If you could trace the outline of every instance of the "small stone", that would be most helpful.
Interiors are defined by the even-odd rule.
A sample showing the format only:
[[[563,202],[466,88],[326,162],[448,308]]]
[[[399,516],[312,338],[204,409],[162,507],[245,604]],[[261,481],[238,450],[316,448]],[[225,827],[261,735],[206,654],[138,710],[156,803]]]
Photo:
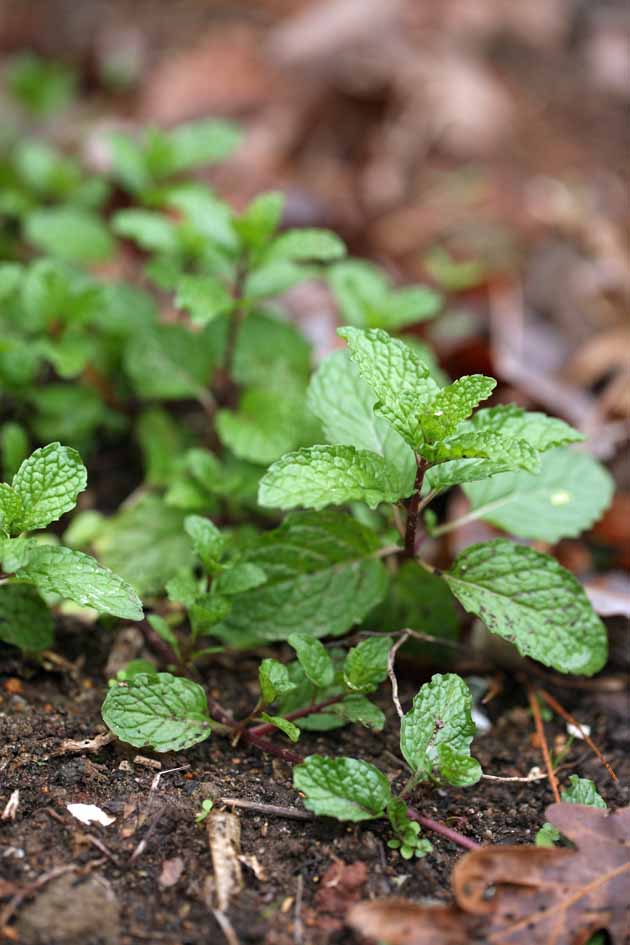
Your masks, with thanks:
[[[119,938],[119,906],[110,884],[101,876],[92,876],[85,880],[78,879],[73,873],[68,873],[50,882],[34,900],[21,911],[17,926],[21,945],[73,945],[117,945]]]

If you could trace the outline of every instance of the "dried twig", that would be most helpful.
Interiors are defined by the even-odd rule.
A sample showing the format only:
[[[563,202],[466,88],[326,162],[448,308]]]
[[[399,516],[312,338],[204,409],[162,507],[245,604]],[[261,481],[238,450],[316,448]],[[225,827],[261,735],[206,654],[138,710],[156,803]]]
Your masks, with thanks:
[[[294,941],[295,945],[302,945],[303,939],[303,924],[301,915],[303,896],[303,889],[304,883],[303,876],[300,872],[297,879],[294,913]]]
[[[19,789],[15,789],[12,793],[9,798],[0,817],[1,820],[15,820],[18,811],[20,794]]]
[[[398,715],[402,720],[404,713],[398,695],[398,682],[395,673],[395,660],[398,649],[407,641],[410,635],[406,630],[388,652],[387,669],[388,675],[391,682],[392,692],[392,698]]]
[[[213,909],[212,912],[214,917],[221,929],[228,944],[229,945],[240,945],[240,942],[232,925],[228,917],[221,910]]]
[[[548,704],[551,709],[559,714],[567,723],[575,726],[588,746],[594,753],[606,769],[613,780],[618,783],[618,778],[612,767],[606,760],[601,751],[575,717],[570,713],[553,697],[544,690],[540,689],[538,693],[543,700]]]
[[[529,684],[527,688],[529,702],[533,717],[550,784],[556,803],[561,801],[557,778],[554,771],[546,738],[539,703],[538,705],[537,695]]]
[[[313,815],[306,811],[294,808],[277,805],[266,804],[238,798],[221,798],[219,802],[230,806],[250,810],[271,816],[279,816],[291,819],[305,820],[309,820],[313,819]]]
[[[73,739],[64,739],[54,754],[59,755],[66,753],[98,752],[104,747],[112,742],[115,737],[110,731],[98,734],[91,738],[77,740]]]

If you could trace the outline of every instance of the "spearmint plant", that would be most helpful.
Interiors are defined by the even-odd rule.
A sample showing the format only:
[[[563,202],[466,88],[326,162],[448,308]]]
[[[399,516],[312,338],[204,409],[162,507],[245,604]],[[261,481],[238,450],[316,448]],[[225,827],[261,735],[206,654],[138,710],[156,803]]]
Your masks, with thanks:
[[[45,528],[75,506],[77,495],[86,488],[86,471],[77,452],[58,443],[51,443],[35,452],[22,463],[10,483],[0,483],[0,554],[3,575],[0,584],[0,640],[32,652],[51,646],[53,634],[53,622],[45,599],[66,599],[98,611],[131,620],[141,619],[143,612],[140,600],[129,585],[90,556],[63,546],[29,536],[30,532]]]

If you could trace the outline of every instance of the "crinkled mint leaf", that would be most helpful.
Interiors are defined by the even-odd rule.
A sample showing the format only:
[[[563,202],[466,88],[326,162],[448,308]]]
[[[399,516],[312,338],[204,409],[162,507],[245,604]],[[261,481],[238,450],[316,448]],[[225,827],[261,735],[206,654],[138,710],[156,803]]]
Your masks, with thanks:
[[[480,402],[490,396],[497,384],[496,379],[482,375],[464,375],[453,383],[441,389],[423,409],[420,420],[425,438],[430,441],[446,438],[452,433],[460,422],[466,419]]]
[[[308,679],[318,688],[324,688],[332,685],[335,675],[334,665],[328,651],[320,641],[306,634],[296,633],[288,636],[288,642],[296,652],[299,663]]]
[[[374,412],[377,398],[350,358],[348,351],[335,351],[324,360],[310,381],[308,392],[308,404],[311,410],[322,422],[326,439],[333,444],[352,446],[359,450],[366,450],[379,454],[394,468],[398,471],[400,495],[408,495],[412,491],[417,468],[413,451],[401,436],[388,421]]]
[[[372,637],[360,643],[348,652],[343,668],[344,678],[347,687],[355,692],[365,693],[374,691],[387,676],[387,666],[389,652],[393,644],[393,639],[389,637]]]
[[[311,755],[293,769],[293,786],[305,795],[304,806],[318,815],[334,817],[339,820],[355,822],[382,817],[391,796],[389,782],[383,773],[371,764],[349,757],[330,758],[318,755]]]
[[[401,720],[400,746],[402,754],[419,780],[427,780],[436,767],[447,781],[458,786],[466,786],[477,782],[481,775],[481,768],[478,762],[470,757],[470,744],[475,733],[475,726],[471,716],[472,704],[472,695],[464,680],[455,674],[435,674],[429,683],[424,684],[414,698],[412,707]]]
[[[213,585],[217,593],[228,595],[240,594],[261,586],[266,582],[267,577],[263,569],[257,565],[249,562],[239,562],[227,568],[214,580]]]
[[[561,836],[560,832],[556,827],[546,821],[541,828],[537,832],[535,836],[535,846],[552,847],[558,842]]]
[[[295,744],[299,739],[301,732],[299,728],[291,722],[279,716],[273,716],[266,713],[262,712],[260,717],[266,722],[273,725],[281,731]]]
[[[513,469],[524,469],[531,472],[537,471],[540,464],[538,452],[524,440],[512,439],[491,433],[464,433],[451,436],[437,443],[426,443],[419,448],[419,452],[432,463],[439,463],[462,458],[478,458],[491,460]],[[436,478],[431,477],[431,487],[435,488],[434,482],[439,480],[439,472]]]
[[[346,250],[343,241],[335,234],[328,230],[312,228],[302,228],[286,231],[274,240],[265,254],[268,259],[286,259],[292,261],[304,261],[313,260],[323,262],[339,258],[345,255]]]
[[[225,409],[217,412],[216,427],[220,440],[239,458],[262,465],[268,465],[289,451],[311,443],[318,438],[319,428],[313,416],[307,411],[303,391],[286,391],[280,399],[276,390],[255,388],[245,391],[241,397],[237,411]]]
[[[102,716],[109,729],[121,740],[135,747],[148,746],[159,752],[182,750],[206,739],[211,734],[211,721],[208,715],[206,694],[201,686],[189,680],[166,673],[135,675],[125,684],[115,686],[109,690],[102,708]]]
[[[233,606],[229,617],[212,631],[230,644],[236,646],[251,645],[255,642],[287,639],[293,632],[302,632],[316,637],[340,635],[362,620],[370,609],[382,599],[387,585],[387,575],[382,562],[372,557],[379,547],[378,536],[347,515],[333,512],[318,513],[294,513],[278,529],[259,535],[244,554],[243,559],[260,566],[267,575],[267,582],[262,586],[232,598]]]
[[[522,655],[529,656],[561,672],[591,675],[602,668],[607,659],[607,640],[604,626],[593,610],[587,596],[578,581],[553,558],[504,539],[498,539],[469,547],[458,556],[451,569],[444,576],[451,590],[466,610],[479,616],[490,631],[513,643]]]
[[[214,632],[214,627],[226,618],[231,610],[231,600],[217,593],[201,594],[190,607],[188,612],[191,628],[191,632],[194,638]]]
[[[13,519],[12,528],[15,533],[43,528],[74,507],[78,494],[87,487],[87,472],[77,451],[57,443],[52,443],[37,450],[23,462],[13,479],[12,488],[21,501],[22,512]]]
[[[381,709],[360,693],[352,693],[339,702],[331,705],[327,708],[326,712],[346,722],[360,724],[373,731],[378,732],[383,730],[385,723],[385,716]]]
[[[289,691],[295,688],[295,684],[290,679],[287,667],[282,663],[277,660],[270,658],[266,658],[261,663],[259,667],[259,682],[262,702],[266,705],[270,704],[274,702]]]
[[[209,574],[217,572],[222,567],[219,563],[225,549],[226,541],[225,537],[210,519],[195,515],[188,515],[184,521],[184,527],[186,532],[192,540],[193,547]]]
[[[204,325],[221,315],[228,314],[234,307],[234,299],[223,285],[215,277],[203,275],[183,275],[178,283],[175,299],[175,305],[189,312],[193,323],[200,325]]]
[[[529,412],[514,404],[507,404],[479,410],[470,420],[460,426],[459,432],[494,433],[514,439],[523,439],[540,452],[583,440],[585,436],[561,420],[538,412]]]
[[[54,627],[52,615],[48,607],[34,588],[26,584],[14,583],[0,584],[0,641],[18,647],[24,651],[37,651],[45,649],[53,645]]]
[[[362,330],[350,327],[338,329],[338,334],[347,341],[351,357],[363,378],[372,390],[378,402],[376,412],[387,420],[414,449],[422,442],[422,429],[419,417],[420,412],[440,388],[431,377],[427,368],[405,342],[390,337],[387,333],[379,329]]]
[[[93,557],[66,547],[50,545],[39,545],[31,550],[26,565],[19,570],[17,578],[31,582],[43,593],[54,593],[84,606],[92,607],[99,612],[131,620],[140,620],[143,616],[142,603],[133,588],[119,576],[101,565]]]
[[[584,805],[607,810],[607,804],[598,792],[592,781],[572,774],[569,778],[569,788],[561,792],[561,800],[566,803]],[[560,830],[546,821],[535,836],[535,843],[539,846],[553,846],[561,837]]]
[[[604,467],[588,454],[560,448],[546,453],[541,459],[541,467],[538,473],[516,472],[501,474],[480,482],[465,484],[464,489],[475,515],[512,534],[522,537],[554,542],[565,537],[573,537],[591,526],[601,515],[611,500],[614,488],[612,479]]]
[[[392,797],[387,806],[387,814],[396,840],[388,842],[388,846],[395,849],[402,848],[401,853],[405,859],[410,859],[413,855],[421,857],[432,851],[432,844],[426,839],[420,836],[421,831],[420,824],[410,819],[405,801],[398,797]],[[406,850],[410,851],[409,856],[405,855]]]
[[[273,463],[260,481],[259,492],[259,504],[263,506],[290,509],[300,506],[318,510],[330,505],[340,505],[354,501],[364,501],[371,509],[383,502],[394,502],[403,497],[400,493],[401,484],[398,471],[381,456],[375,453],[346,446],[315,446],[290,453]]]
[[[38,547],[38,543],[35,539],[22,537],[20,538],[0,538],[0,556],[2,563],[2,570],[9,574],[13,574],[21,568],[25,566],[29,559],[32,550]]]
[[[0,483],[0,531],[7,536],[11,534],[13,522],[20,519],[23,515],[23,507],[20,497],[11,486],[6,483]]]

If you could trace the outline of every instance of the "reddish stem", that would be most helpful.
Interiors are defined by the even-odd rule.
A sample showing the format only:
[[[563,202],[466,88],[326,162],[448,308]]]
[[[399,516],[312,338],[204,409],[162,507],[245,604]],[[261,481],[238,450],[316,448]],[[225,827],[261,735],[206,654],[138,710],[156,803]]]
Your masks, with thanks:
[[[410,819],[416,821],[426,829],[439,834],[454,843],[465,849],[472,850],[480,848],[480,844],[440,822],[427,817],[419,813],[414,808],[407,806],[407,813]]]
[[[340,694],[321,702],[313,704],[305,708],[290,713],[283,717],[288,721],[293,721],[318,712],[331,705],[339,702],[345,698],[345,694]],[[256,736],[265,735],[272,732],[277,731],[277,727],[270,723],[264,723],[245,730],[247,734]]]
[[[414,486],[414,492],[409,501],[407,507],[407,516],[405,534],[405,544],[404,553],[405,557],[413,559],[416,555],[416,536],[417,530],[419,509],[421,498],[421,492],[425,473],[428,466],[427,461],[421,458],[417,462],[417,471]]]

